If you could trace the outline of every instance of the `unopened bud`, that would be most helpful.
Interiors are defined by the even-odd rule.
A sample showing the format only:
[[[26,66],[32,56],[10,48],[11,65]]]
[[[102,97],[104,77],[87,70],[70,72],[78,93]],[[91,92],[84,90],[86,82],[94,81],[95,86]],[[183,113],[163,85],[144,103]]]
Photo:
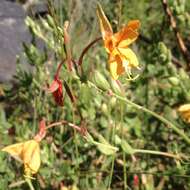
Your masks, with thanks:
[[[53,19],[50,15],[47,15],[47,23],[48,23],[50,27],[55,28],[55,23]]]
[[[111,97],[110,102],[110,106],[114,108],[116,106],[117,98],[113,97]]]
[[[123,92],[121,87],[118,81],[117,80],[113,80],[112,78],[111,83],[111,85],[113,92],[119,95],[123,96]]]
[[[169,80],[170,83],[175,86],[179,85],[180,81],[177,77],[170,77]]]
[[[104,102],[101,107],[102,112],[106,114],[108,111],[108,110],[107,106]]]
[[[102,74],[97,71],[95,71],[94,76],[94,81],[97,86],[98,87],[103,90],[109,90],[110,88],[110,86],[108,82]]]

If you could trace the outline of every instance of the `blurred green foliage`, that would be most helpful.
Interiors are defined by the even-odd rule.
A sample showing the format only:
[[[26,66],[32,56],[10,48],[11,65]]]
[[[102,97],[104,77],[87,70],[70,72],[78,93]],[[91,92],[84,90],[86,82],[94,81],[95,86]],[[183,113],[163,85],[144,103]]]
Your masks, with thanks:
[[[42,162],[41,167],[33,183],[36,189],[60,189],[67,186],[76,185],[76,189],[102,190],[107,189],[110,182],[110,172],[113,167],[113,173],[111,184],[111,189],[124,189],[124,178],[129,189],[142,189],[146,190],[173,189],[188,190],[190,186],[190,162],[176,160],[162,156],[146,154],[133,154],[135,149],[144,149],[171,152],[175,154],[182,153],[189,158],[190,148],[184,141],[169,128],[153,117],[126,104],[107,94],[103,94],[94,88],[90,87],[86,81],[87,79],[95,82],[97,86],[104,90],[110,88],[117,94],[127,97],[133,101],[148,108],[163,116],[174,123],[190,137],[190,130],[188,125],[181,120],[176,111],[179,105],[190,102],[190,80],[185,61],[180,52],[173,32],[164,13],[161,1],[133,0],[106,0],[101,3],[115,31],[120,28],[131,19],[139,19],[141,23],[140,37],[132,47],[138,55],[141,69],[139,78],[134,81],[127,82],[121,77],[122,89],[118,84],[111,80],[107,67],[107,55],[101,43],[97,44],[85,55],[82,67],[86,80],[79,81],[75,72],[69,73],[64,64],[60,77],[66,81],[77,99],[76,104],[72,104],[66,92],[64,92],[64,107],[57,107],[54,102],[52,96],[45,90],[52,81],[57,67],[60,61],[65,58],[63,32],[63,25],[65,20],[70,20],[70,32],[72,53],[74,61],[78,59],[82,51],[90,41],[100,36],[99,26],[96,16],[96,8],[97,0],[87,1],[83,0],[73,1],[59,1],[55,8],[56,16],[51,16],[55,9],[50,7],[50,15],[39,19],[27,18],[26,22],[30,29],[34,39],[32,44],[25,44],[23,54],[18,60],[18,65],[14,84],[4,85],[0,107],[0,131],[1,147],[32,138],[38,129],[38,123],[44,116],[48,122],[66,120],[81,126],[81,121],[92,136],[99,144],[87,141],[79,134],[68,126],[55,127],[49,130],[45,139],[41,144],[41,154]],[[23,172],[22,165],[11,158],[7,154],[0,152],[0,189],[5,190],[8,186],[23,179]],[[190,3],[186,0],[170,0],[169,5],[176,20],[182,36],[187,47],[190,47]],[[31,65],[30,72],[23,70],[19,62],[23,60]],[[45,44],[43,49],[38,49],[36,43],[41,38]],[[139,178],[139,185],[135,187],[133,179],[135,173]],[[11,189],[28,189],[25,183]],[[176,59],[181,65],[176,65]],[[126,171],[126,177],[122,174]]]

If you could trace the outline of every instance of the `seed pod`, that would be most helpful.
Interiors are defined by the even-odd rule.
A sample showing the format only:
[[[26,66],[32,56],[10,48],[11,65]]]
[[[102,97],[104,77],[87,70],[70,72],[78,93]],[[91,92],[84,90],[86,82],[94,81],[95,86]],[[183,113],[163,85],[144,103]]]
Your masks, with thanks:
[[[121,87],[119,83],[118,82],[118,81],[112,79],[111,81],[111,85],[113,92],[121,96],[123,96],[123,92]]]
[[[94,81],[97,86],[98,87],[103,90],[105,91],[110,89],[110,86],[108,82],[105,78],[100,72],[96,71],[95,70],[94,77]]]

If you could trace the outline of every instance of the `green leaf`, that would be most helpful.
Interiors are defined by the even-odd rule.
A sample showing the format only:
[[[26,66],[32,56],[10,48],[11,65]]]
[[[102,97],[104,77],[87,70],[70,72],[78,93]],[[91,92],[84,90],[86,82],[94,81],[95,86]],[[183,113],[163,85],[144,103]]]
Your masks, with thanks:
[[[118,149],[119,148],[109,145],[111,144],[106,144],[95,142],[94,142],[99,150],[101,152],[106,155],[112,155],[116,153]]]
[[[130,154],[130,155],[135,153],[135,150],[124,140],[122,140],[121,143],[121,147],[126,154]]]
[[[94,142],[94,140],[92,136],[88,133],[85,135],[87,142],[88,142],[93,144]]]
[[[98,146],[96,147],[100,150],[99,151],[106,155],[111,155],[116,153],[117,150],[118,152],[118,148],[111,145],[106,141],[104,137],[100,135],[99,138],[99,139],[102,143],[95,141],[92,136],[88,133],[87,132],[86,139],[87,141],[92,144],[96,146]]]

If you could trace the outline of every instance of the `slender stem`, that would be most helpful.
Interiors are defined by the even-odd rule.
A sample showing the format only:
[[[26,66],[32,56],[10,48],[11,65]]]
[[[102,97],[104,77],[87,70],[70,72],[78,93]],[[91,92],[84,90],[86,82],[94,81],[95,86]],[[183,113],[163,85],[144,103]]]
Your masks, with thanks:
[[[129,104],[133,107],[139,110],[141,110],[153,116],[159,120],[166,124],[167,127],[169,127],[184,139],[184,141],[186,141],[189,145],[190,143],[190,138],[187,136],[186,135],[183,131],[179,129],[172,123],[171,122],[160,115],[146,108],[135,103],[124,97],[118,95],[112,92],[112,95],[116,97],[118,99],[123,101],[128,104]],[[93,87],[102,92],[103,92],[102,90],[98,88],[95,84],[90,81],[88,81],[88,84]]]
[[[72,123],[68,122],[64,120],[62,121],[56,122],[51,124],[46,127],[46,130],[56,126],[63,125],[68,125],[73,128],[77,130],[78,132],[82,132],[82,131],[81,127],[78,126]]]
[[[181,158],[180,156],[165,152],[157,151],[150,150],[140,149],[134,149],[134,152],[137,153],[152,154],[156,155],[160,155],[174,158],[178,159],[182,159]]]
[[[82,52],[80,56],[78,61],[78,65],[82,65],[84,55],[86,54],[89,49],[90,47],[91,49],[91,45],[92,46],[97,42],[103,38],[101,37],[99,37],[94,40],[88,45],[86,47]]]
[[[124,162],[123,167],[123,171],[124,185],[124,190],[128,189],[127,188],[127,177],[126,162],[126,155],[123,149],[122,148],[123,160],[123,164]],[[123,121],[123,117],[124,113],[123,106],[122,102],[120,102],[120,112],[121,116],[120,120],[121,126],[121,139],[124,140],[124,132]]]
[[[111,188],[112,179],[114,170],[114,164],[116,156],[116,154],[113,154],[112,156],[111,169],[109,177],[108,186],[108,190],[112,189]],[[114,141],[114,139],[116,131],[116,124],[115,122],[112,132],[111,136],[112,144]]]
[[[57,77],[59,77],[60,70],[62,66],[65,61],[65,59],[61,61],[58,66],[55,77],[59,78]]]
[[[25,183],[26,183],[26,180],[22,180],[20,181],[14,182],[9,185],[8,187],[10,188],[14,188],[20,186]]]
[[[111,188],[112,179],[113,175],[114,167],[115,155],[113,155],[112,158],[111,169],[108,183],[108,190],[112,189]]]
[[[188,136],[186,136],[184,132],[176,127],[175,125],[168,120],[154,112],[146,108],[135,103],[124,97],[122,97],[114,93],[113,94],[114,96],[119,99],[124,101],[125,102],[129,104],[135,108],[139,110],[141,110],[153,116],[164,123],[169,127],[172,129],[178,134],[189,144],[190,144],[190,140]]]
[[[66,52],[67,62],[68,71],[72,71],[72,57],[70,43],[70,36],[68,32],[69,24],[69,22],[67,21],[65,21],[63,30],[64,32],[64,40]]]
[[[26,178],[25,181],[27,182],[30,189],[31,190],[35,190],[33,186],[30,178]]]
[[[77,132],[75,128],[74,130],[74,140],[75,154],[76,163],[75,166],[76,175],[79,176],[80,175],[79,166],[79,158],[78,160],[79,156],[79,150],[78,145],[79,143],[77,137]],[[72,107],[72,111],[73,121],[75,124],[75,110],[74,109],[76,108]]]
[[[118,23],[117,28],[119,32],[119,30],[121,25],[122,15],[122,6],[123,8],[122,4],[122,0],[119,0],[118,3],[118,9],[119,7],[118,16]]]
[[[124,190],[128,189],[127,188],[127,175],[126,162],[126,155],[124,151],[122,152],[123,156],[123,164],[124,162],[123,167],[123,171],[124,185]]]

